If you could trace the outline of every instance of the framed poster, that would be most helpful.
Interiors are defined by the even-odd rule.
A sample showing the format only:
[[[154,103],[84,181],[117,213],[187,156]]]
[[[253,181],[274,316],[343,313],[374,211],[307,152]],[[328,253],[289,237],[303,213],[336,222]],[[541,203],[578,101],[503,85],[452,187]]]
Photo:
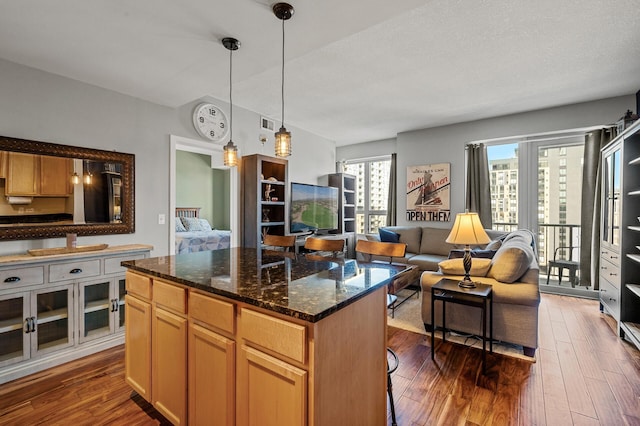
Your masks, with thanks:
[[[407,181],[406,190],[407,200],[406,219],[409,221],[427,221],[446,222],[450,221],[450,163],[441,163],[419,166],[411,166],[407,167]]]

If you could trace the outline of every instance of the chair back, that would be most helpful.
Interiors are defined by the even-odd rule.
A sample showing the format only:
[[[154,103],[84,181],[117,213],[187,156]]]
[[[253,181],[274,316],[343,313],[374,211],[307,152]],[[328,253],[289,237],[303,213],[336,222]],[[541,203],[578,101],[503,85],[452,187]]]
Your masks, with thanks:
[[[554,255],[553,259],[554,261],[559,260],[569,261],[573,261],[573,251],[579,247],[571,246],[558,246],[554,251]]]
[[[288,236],[274,235],[266,234],[263,238],[263,245],[270,247],[278,247],[283,249],[283,251],[287,251],[295,246],[296,236],[294,235]]]
[[[371,261],[373,256],[381,256],[389,258],[389,263],[392,262],[393,257],[404,257],[406,252],[406,244],[402,243],[381,242],[359,239],[361,240],[357,240],[355,251],[363,255],[366,261]]]
[[[339,253],[344,251],[345,241],[344,239],[324,239],[320,238],[308,237],[305,241],[304,248],[311,251],[320,252],[332,252],[332,255],[335,256]]]

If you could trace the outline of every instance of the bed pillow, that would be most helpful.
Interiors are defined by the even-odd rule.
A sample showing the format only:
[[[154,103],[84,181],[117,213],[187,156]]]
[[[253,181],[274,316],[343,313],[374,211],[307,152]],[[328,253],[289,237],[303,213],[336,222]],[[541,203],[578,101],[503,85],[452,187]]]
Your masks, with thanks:
[[[448,275],[464,275],[465,271],[464,270],[463,259],[456,258],[458,259],[450,259],[442,261],[438,264],[443,274]],[[470,276],[485,277],[491,265],[491,259],[477,258],[472,260],[472,266],[470,272]]]
[[[176,217],[175,220],[175,232],[186,232],[186,229],[183,223],[182,222],[180,217]]]
[[[202,227],[203,231],[212,231],[212,228],[210,224],[207,219],[199,219],[201,227]]]
[[[197,218],[188,217],[184,217],[183,216],[182,221],[187,231],[192,232],[198,231],[202,231],[204,230],[199,219]]]

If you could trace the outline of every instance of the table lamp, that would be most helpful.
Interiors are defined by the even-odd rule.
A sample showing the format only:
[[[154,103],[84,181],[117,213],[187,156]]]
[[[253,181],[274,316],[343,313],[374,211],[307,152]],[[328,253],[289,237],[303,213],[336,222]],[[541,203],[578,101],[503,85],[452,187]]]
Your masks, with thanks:
[[[465,274],[463,280],[458,283],[459,286],[465,288],[472,288],[476,287],[470,277],[470,272],[472,264],[472,259],[470,251],[470,245],[485,244],[489,243],[491,240],[484,230],[483,226],[477,213],[465,211],[467,212],[457,214],[452,230],[446,240],[447,243],[458,244],[465,244],[463,262]]]

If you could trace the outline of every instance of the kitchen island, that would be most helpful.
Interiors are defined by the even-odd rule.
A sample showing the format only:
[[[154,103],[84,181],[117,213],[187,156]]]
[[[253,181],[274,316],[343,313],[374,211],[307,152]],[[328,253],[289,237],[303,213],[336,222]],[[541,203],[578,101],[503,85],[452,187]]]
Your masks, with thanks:
[[[126,380],[136,392],[152,404],[173,424],[284,425],[386,424],[386,286],[405,266],[379,263],[362,263],[352,259],[330,259],[245,248],[228,249],[122,262],[127,268]]]

